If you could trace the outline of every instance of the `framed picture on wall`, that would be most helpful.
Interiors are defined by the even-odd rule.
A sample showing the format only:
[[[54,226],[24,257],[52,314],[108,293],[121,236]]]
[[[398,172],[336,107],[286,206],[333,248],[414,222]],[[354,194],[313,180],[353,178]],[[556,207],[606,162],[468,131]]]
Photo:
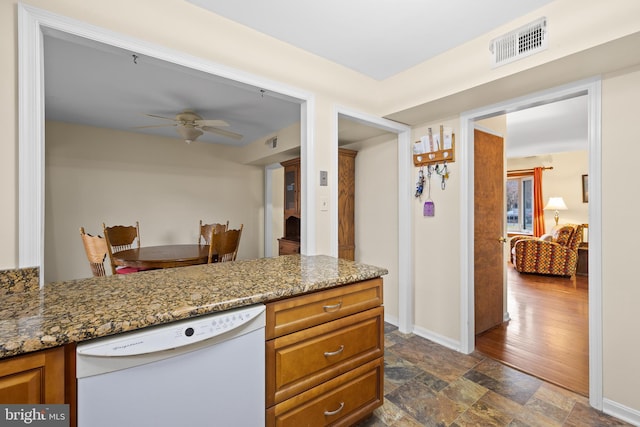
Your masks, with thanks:
[[[586,175],[582,175],[582,199],[583,203],[588,203],[588,175],[584,174]]]

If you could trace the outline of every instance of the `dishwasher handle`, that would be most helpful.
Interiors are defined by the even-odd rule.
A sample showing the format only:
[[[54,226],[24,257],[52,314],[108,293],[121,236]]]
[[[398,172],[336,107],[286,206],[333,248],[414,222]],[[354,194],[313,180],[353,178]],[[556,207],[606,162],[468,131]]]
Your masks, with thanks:
[[[264,318],[265,306],[261,304],[235,310],[227,311],[208,316],[181,321],[148,329],[123,334],[94,342],[90,342],[78,345],[76,351],[78,355],[102,357],[135,356],[169,350],[186,346],[226,334],[245,333],[260,327],[264,327]]]

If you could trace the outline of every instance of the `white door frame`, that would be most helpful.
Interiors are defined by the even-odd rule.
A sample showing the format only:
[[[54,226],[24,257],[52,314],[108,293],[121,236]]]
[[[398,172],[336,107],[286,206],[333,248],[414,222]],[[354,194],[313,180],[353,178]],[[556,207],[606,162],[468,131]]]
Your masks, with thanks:
[[[589,387],[590,405],[599,410],[603,409],[602,348],[602,248],[601,134],[601,82],[599,78],[592,78],[463,113],[460,119],[461,143],[459,153],[461,164],[461,179],[463,184],[461,188],[461,267],[461,351],[467,354],[473,352],[475,345],[474,326],[474,253],[474,158],[473,135],[474,121],[584,94],[587,96],[588,111],[589,185]]]
[[[301,186],[302,190],[301,253],[315,252],[315,187],[310,176],[315,168],[312,155],[314,148],[315,118],[315,99],[313,94],[271,80],[137,39],[27,5],[18,3],[19,119],[19,190],[18,263],[20,268],[40,267],[40,286],[44,286],[44,239],[45,215],[44,206],[45,130],[44,103],[45,97],[43,60],[44,54],[44,34],[51,32],[63,33],[72,37],[81,37],[131,51],[217,76],[265,89],[272,93],[276,93],[301,104]]]
[[[343,116],[353,121],[390,132],[397,135],[398,165],[398,298],[398,327],[400,332],[409,333],[413,331],[414,315],[413,278],[414,264],[413,257],[412,192],[413,188],[411,182],[412,155],[411,146],[411,128],[403,124],[361,112],[341,106],[336,106],[332,115],[333,129],[331,140],[331,153],[332,165],[331,182],[338,183],[338,126],[339,116]],[[330,255],[338,257],[338,187],[334,184],[331,188],[330,237]]]
[[[272,225],[273,221],[273,176],[274,172],[282,167],[280,163],[275,163],[264,166],[264,241],[263,243],[264,249],[264,257],[271,257],[279,255],[273,251],[273,244],[275,237],[273,234],[273,229]]]

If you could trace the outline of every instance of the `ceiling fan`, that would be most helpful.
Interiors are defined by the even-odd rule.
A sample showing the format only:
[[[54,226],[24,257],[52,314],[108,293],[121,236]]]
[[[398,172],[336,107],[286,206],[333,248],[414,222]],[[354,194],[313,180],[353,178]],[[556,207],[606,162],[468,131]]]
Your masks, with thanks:
[[[136,127],[135,129],[139,129],[160,127],[175,126],[178,134],[188,143],[194,141],[205,132],[215,133],[219,135],[237,140],[243,139],[243,135],[220,128],[230,126],[227,122],[220,120],[203,119],[200,115],[191,110],[184,110],[173,118],[165,117],[152,114],[146,114],[147,116],[170,121],[171,123],[156,125]]]

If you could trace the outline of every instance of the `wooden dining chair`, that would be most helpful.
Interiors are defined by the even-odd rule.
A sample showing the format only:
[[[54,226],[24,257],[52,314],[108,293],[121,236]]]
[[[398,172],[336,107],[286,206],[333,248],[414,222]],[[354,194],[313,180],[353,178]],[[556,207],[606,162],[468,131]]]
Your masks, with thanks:
[[[87,257],[94,277],[106,276],[106,273],[104,263],[108,253],[106,239],[101,236],[94,236],[86,233],[84,227],[80,227],[80,233]]]
[[[242,224],[239,229],[228,230],[218,236],[219,235],[214,235],[214,244],[218,259],[218,262],[222,262],[235,261],[243,228]]]
[[[202,245],[204,244],[209,245],[211,242],[211,236],[212,232],[215,233],[220,233],[226,231],[228,228],[229,221],[226,222],[226,224],[219,223],[207,224],[203,224],[202,220],[200,220],[200,225],[199,244]]]
[[[136,272],[144,269],[129,267],[116,266],[113,261],[113,253],[134,248],[139,248],[141,245],[139,229],[139,223],[137,220],[135,226],[124,226],[120,225],[108,227],[103,223],[104,236],[107,244],[107,248],[111,263],[112,271],[113,274],[126,274]]]

